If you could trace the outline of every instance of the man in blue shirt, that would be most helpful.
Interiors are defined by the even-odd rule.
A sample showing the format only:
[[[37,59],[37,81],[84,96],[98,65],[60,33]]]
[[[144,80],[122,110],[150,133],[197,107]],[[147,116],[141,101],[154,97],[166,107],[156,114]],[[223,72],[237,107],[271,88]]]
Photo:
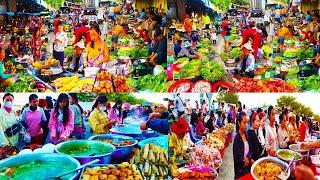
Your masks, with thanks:
[[[174,50],[175,56],[177,57],[182,48],[182,40],[178,40],[177,43],[176,45],[175,43]]]
[[[145,19],[146,16],[145,9],[143,8],[141,13],[140,14],[139,19]]]

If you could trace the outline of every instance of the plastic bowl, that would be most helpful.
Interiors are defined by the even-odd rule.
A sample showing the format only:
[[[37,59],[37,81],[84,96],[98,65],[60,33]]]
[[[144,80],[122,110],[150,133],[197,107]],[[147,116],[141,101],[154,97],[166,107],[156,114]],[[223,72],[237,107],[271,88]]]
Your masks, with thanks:
[[[66,164],[70,165],[70,168],[74,169],[79,168],[80,164],[77,160],[70,156],[62,154],[58,154],[49,153],[45,154],[29,154],[17,155],[4,160],[0,161],[0,167],[1,169],[7,167],[12,167],[29,163],[33,161],[49,162],[52,161],[61,163],[61,166],[65,164]],[[80,171],[78,171],[62,177],[61,180],[74,180],[78,179],[78,178]],[[64,171],[55,172],[55,174],[50,173],[52,174],[49,176],[55,176],[60,175],[64,173],[67,173],[65,169]],[[48,176],[42,177],[41,175],[36,179],[41,180],[45,180],[49,178]],[[47,175],[48,172],[44,172],[42,173]],[[48,169],[47,169],[47,170],[51,171]]]
[[[55,151],[61,154],[64,154],[69,155],[73,157],[78,160],[81,164],[84,164],[93,160],[97,159],[101,160],[97,163],[107,164],[111,163],[111,156],[113,152],[115,152],[116,148],[113,145],[99,141],[89,140],[71,140],[73,141],[69,141],[61,143],[57,145]],[[79,154],[74,152],[79,151]],[[81,150],[84,149],[86,150]]]
[[[131,137],[122,135],[112,134],[100,134],[102,135],[98,135],[92,136],[88,139],[91,140],[95,140],[99,141],[105,139],[114,139],[125,140],[129,140],[133,142],[133,144],[124,146],[115,146],[116,150],[116,151],[112,153],[112,161],[124,161],[128,160],[128,159],[134,148],[134,147],[138,142],[138,141]]]

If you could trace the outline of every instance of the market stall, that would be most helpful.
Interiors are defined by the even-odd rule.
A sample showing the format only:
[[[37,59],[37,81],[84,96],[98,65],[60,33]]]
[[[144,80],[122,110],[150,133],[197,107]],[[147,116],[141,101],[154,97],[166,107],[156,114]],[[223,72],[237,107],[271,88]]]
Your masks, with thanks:
[[[232,133],[234,129],[233,124],[227,124],[226,126],[211,133],[199,140],[189,147],[187,147],[186,139],[180,139],[173,133],[169,138],[169,147],[172,148],[169,154],[170,154],[171,169],[173,177],[176,179],[187,179],[201,177],[205,179],[218,179],[219,175],[219,169],[223,162],[224,153],[225,149],[229,146],[232,141]],[[181,141],[183,143],[178,143]]]
[[[64,142],[61,142],[56,145],[52,144],[23,146],[23,147],[8,146],[0,148],[0,163],[1,169],[0,178],[4,178],[21,179],[21,177],[28,177],[38,179],[46,179],[55,178],[71,171],[83,164],[91,163],[77,171],[61,177],[63,179],[79,179],[83,180],[100,179],[129,179],[133,180],[146,179],[165,179],[169,177],[168,158],[168,137],[150,129],[145,131],[140,131],[140,124],[143,120],[134,116],[130,116],[124,120],[124,124],[113,127],[108,134],[104,134],[94,135],[87,139],[78,140],[73,138],[68,139]],[[55,168],[63,168],[63,170],[55,170]],[[51,173],[46,172],[49,168]]]

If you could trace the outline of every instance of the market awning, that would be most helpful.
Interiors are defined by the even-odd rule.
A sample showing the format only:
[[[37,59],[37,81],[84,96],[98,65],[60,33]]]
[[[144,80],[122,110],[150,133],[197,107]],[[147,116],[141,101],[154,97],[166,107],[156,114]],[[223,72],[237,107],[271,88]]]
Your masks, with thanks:
[[[13,16],[16,14],[13,12],[0,12],[0,15],[4,15]]]

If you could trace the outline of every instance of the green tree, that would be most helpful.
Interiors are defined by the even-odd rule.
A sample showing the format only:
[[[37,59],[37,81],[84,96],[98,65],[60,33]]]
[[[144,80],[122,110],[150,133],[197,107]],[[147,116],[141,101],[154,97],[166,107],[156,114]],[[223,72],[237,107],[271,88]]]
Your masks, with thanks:
[[[294,113],[298,115],[308,116],[310,117],[315,115],[311,108],[306,106],[305,105],[298,102],[297,102],[295,97],[291,96],[281,96],[281,97],[277,99],[277,102],[276,109],[278,112],[281,111],[282,107],[285,107],[289,109]]]
[[[63,4],[64,0],[44,0],[47,4],[56,9],[60,9],[61,5]]]
[[[219,95],[217,97],[217,101],[220,102],[225,102],[231,104],[237,104],[239,100],[239,96],[237,94],[228,92],[229,93],[219,93]]]
[[[251,4],[247,1],[245,0],[244,0],[232,0],[232,4],[238,4],[236,5],[247,6]]]
[[[230,1],[232,0],[210,0],[213,5],[217,7],[221,10],[225,12],[228,10],[232,2]]]

